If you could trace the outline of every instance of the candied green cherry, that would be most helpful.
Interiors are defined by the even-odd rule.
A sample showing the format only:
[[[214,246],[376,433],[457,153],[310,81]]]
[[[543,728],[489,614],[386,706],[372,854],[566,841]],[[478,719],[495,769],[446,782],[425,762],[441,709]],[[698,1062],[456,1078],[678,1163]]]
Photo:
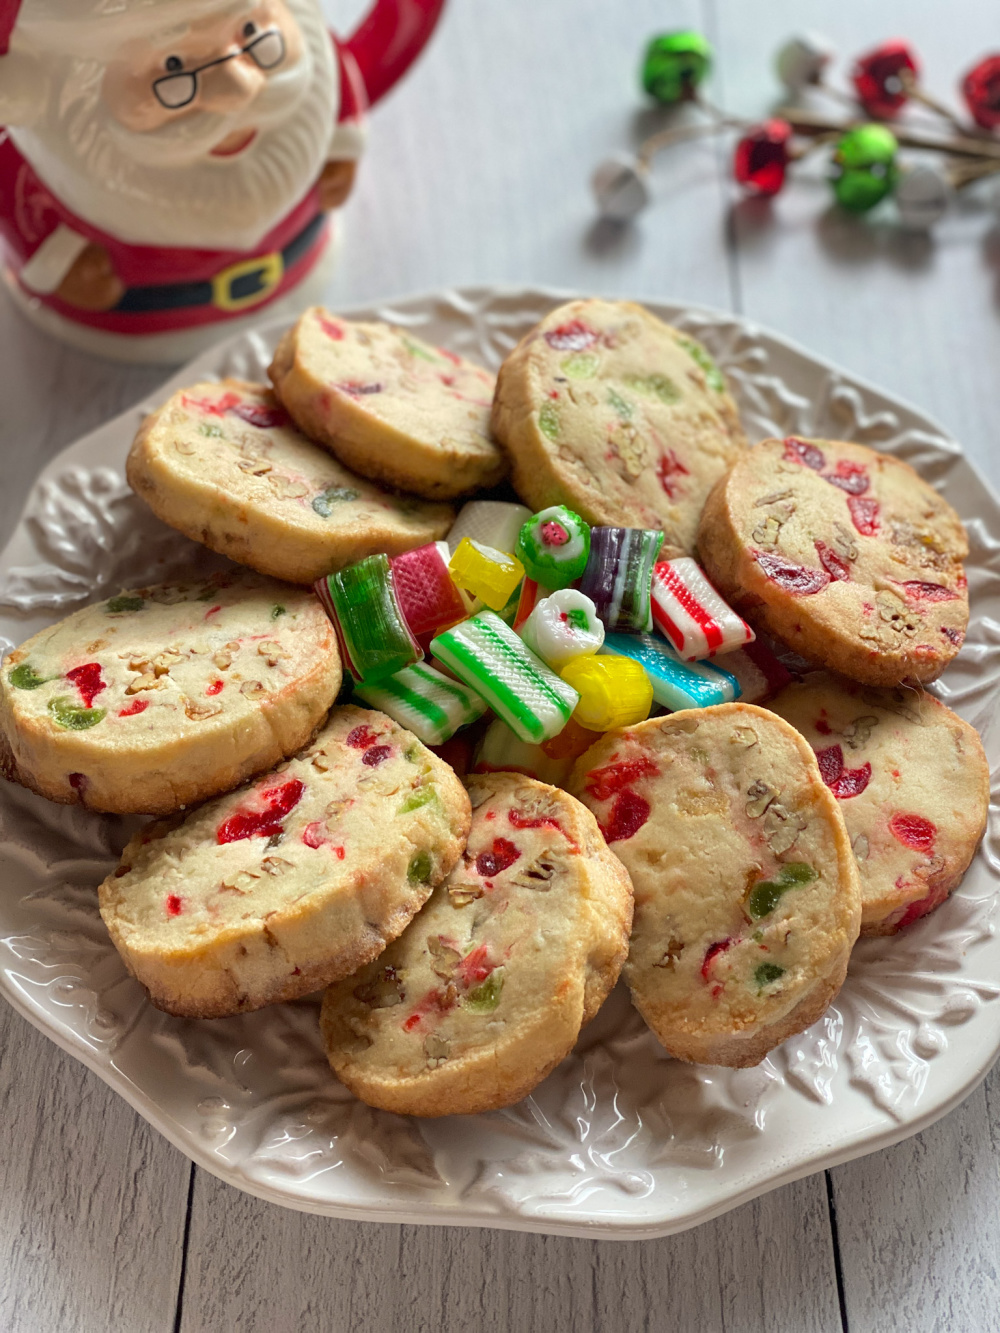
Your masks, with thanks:
[[[489,977],[478,986],[468,992],[461,1001],[462,1007],[479,1014],[488,1013],[496,1009],[500,1001],[503,985],[503,969],[495,969]]]
[[[716,392],[723,392],[726,386],[724,378],[714,361],[702,344],[693,339],[685,337],[678,337],[677,342],[691,357],[703,371],[709,388]]]
[[[39,676],[29,663],[21,663],[10,671],[8,675],[9,683],[15,688],[29,690],[37,689],[46,682],[46,678]]]
[[[550,402],[545,402],[539,412],[539,428],[547,438],[554,441],[558,437],[560,425],[558,409]]]
[[[106,604],[107,611],[114,614],[130,612],[137,612],[143,609],[146,604],[144,597],[133,594],[123,594],[110,599]]]
[[[748,910],[752,919],[759,919],[767,915],[775,909],[784,893],[793,888],[798,887],[817,879],[817,872],[808,864],[800,862],[789,862],[781,866],[779,873],[775,879],[759,881],[751,890],[747,903]]]
[[[671,405],[680,401],[682,394],[676,383],[661,372],[647,376],[631,375],[624,377],[624,383],[632,390],[644,396],[657,398],[666,405]]]
[[[770,962],[763,962],[755,970],[754,977],[758,987],[763,987],[775,981],[785,974],[785,968]]]
[[[576,352],[569,355],[561,361],[560,368],[566,377],[574,379],[581,379],[593,377],[598,368],[599,358],[597,354],[590,352]]]
[[[420,851],[413,856],[408,865],[407,876],[410,882],[426,883],[430,879],[433,869],[433,861],[428,851]]]
[[[428,784],[411,792],[400,805],[398,813],[402,814],[409,813],[432,804],[439,805],[437,791],[433,785]]]
[[[312,500],[312,509],[322,517],[330,517],[336,505],[360,499],[360,491],[354,488],[339,486],[330,486],[319,495]]]
[[[56,725],[69,730],[84,730],[94,726],[103,720],[106,715],[106,710],[102,708],[84,708],[75,704],[67,697],[63,696],[49,701],[48,710]]]

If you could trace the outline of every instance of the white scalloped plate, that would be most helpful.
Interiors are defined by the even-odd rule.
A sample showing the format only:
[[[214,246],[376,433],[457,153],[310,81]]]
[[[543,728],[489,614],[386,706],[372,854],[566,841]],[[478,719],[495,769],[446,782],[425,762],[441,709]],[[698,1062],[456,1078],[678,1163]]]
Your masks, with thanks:
[[[688,1228],[792,1179],[895,1143],[945,1114],[974,1088],[1000,1051],[1000,943],[995,932],[995,893],[1000,867],[1000,821],[994,804],[985,842],[959,891],[938,912],[896,937],[859,943],[842,994],[821,1021],[754,1069],[739,1071],[686,1065],[669,1059],[618,990],[583,1035],[574,1053],[528,1098],[508,1111],[426,1122],[376,1112],[357,1102],[330,1074],[319,1043],[314,999],[215,1023],[179,1020],[156,1011],[126,974],[97,914],[95,887],[112,867],[135,821],[90,815],[3,783],[0,799],[0,990],[19,1012],[105,1080],[187,1156],[238,1188],[300,1210],[357,1219],[481,1225],[604,1238],[648,1238]],[[992,768],[1000,757],[996,702],[1000,685],[1000,505],[949,438],[924,416],[786,342],[730,315],[649,302],[651,310],[702,338],[731,376],[750,437],[793,433],[858,440],[904,457],[948,497],[969,526],[972,617],[967,643],[936,691],[982,732]],[[5,649],[82,604],[194,564],[204,569],[219,560],[161,525],[127,489],[122,470],[128,447],[143,414],[193,377],[232,374],[261,379],[283,325],[272,324],[218,345],[175,376],[157,395],[73,445],[44,470],[0,563],[0,631]],[[414,298],[353,316],[388,319],[417,328],[426,337],[495,367],[518,338],[566,294],[483,289]]]

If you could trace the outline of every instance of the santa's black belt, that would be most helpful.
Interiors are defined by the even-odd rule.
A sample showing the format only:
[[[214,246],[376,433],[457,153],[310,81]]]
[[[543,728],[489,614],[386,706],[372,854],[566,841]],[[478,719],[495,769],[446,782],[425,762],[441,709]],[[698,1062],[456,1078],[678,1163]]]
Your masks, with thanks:
[[[236,262],[224,269],[211,280],[172,284],[153,285],[129,288],[115,307],[116,312],[133,313],[160,311],[209,305],[228,311],[235,311],[257,304],[270,296],[280,283],[286,271],[306,254],[325,222],[325,214],[319,213],[283,250]]]

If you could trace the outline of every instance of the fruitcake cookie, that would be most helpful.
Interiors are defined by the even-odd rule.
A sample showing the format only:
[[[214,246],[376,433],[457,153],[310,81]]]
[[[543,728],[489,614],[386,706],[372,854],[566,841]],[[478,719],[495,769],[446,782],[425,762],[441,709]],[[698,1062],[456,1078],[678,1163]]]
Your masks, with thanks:
[[[760,707],[735,703],[679,712],[607,734],[579,760],[568,786],[596,812],[607,842],[629,870],[635,888],[635,919],[626,975],[636,1007],[669,1053],[684,1060],[740,1067],[759,1063],[773,1047],[811,1024],[823,1013],[841,986],[860,924],[860,893],[857,870],[838,805],[822,781],[813,752],[793,728]]]
[[[279,397],[303,431],[361,474],[432,499],[446,499],[495,484],[506,474],[508,464],[491,435],[489,422],[494,376],[448,351],[432,347],[405,330],[379,323],[353,324],[316,307],[307,310],[281,340],[268,371]]]
[[[631,885],[622,865],[608,850],[589,811],[565,793],[514,773],[474,776],[467,781],[475,813],[464,858],[401,937],[363,971],[327,991],[320,1021],[328,1057],[339,1078],[364,1102],[399,1113],[429,1116],[471,1113],[510,1105],[529,1093],[572,1048],[582,1025],[591,1019],[615,984],[627,951],[632,911]]]
[[[792,438],[765,440],[739,459],[707,499],[697,540],[704,568],[719,589],[754,626],[771,633],[807,659],[871,685],[894,685],[906,680],[934,680],[961,648],[969,615],[966,579],[961,561],[969,551],[965,531],[954,509],[906,463],[857,444]]]
[[[960,883],[986,827],[989,802],[989,768],[979,736],[970,725],[922,689],[873,689],[824,673],[815,673],[788,687],[769,706],[798,730],[815,750],[821,774],[839,804],[859,868],[862,897],[862,935],[891,934],[940,905]]]
[[[232,379],[217,383],[199,383],[178,392],[143,422],[125,465],[129,483],[162,521],[214,550],[265,574],[304,585],[377,551],[394,555],[443,537],[455,515],[449,506],[391,494],[346,470],[335,458],[303,437],[268,388]]]
[[[347,707],[335,709],[325,727],[299,756],[246,787],[200,807],[181,822],[180,817],[144,828],[127,846],[118,869],[100,887],[100,910],[117,950],[157,1007],[187,1017],[221,1017],[300,997],[356,970],[378,954],[401,932],[459,858],[470,827],[469,799],[452,770],[404,730],[380,713]]]
[[[341,668],[333,626],[311,593],[236,570],[211,577],[130,590],[88,607],[43,630],[9,653],[0,672],[0,772],[50,799],[102,811],[162,814],[228,790],[300,749],[324,717],[341,687]]]
[[[495,434],[511,455],[515,489],[535,511],[563,503],[593,524],[662,529],[666,540],[661,559],[692,552],[699,514],[709,490],[747,444],[723,377],[701,345],[633,303],[587,300],[571,302],[551,312],[515,349],[500,369],[492,418]]]

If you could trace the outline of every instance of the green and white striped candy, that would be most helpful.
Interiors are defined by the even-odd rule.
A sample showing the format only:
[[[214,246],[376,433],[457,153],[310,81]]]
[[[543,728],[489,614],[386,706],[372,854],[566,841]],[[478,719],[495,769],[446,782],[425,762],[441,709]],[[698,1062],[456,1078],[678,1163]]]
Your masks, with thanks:
[[[558,734],[563,730],[579,700],[578,693],[543,663],[497,615],[486,610],[444,632],[431,642],[430,652],[484,699],[521,740],[537,744]]]
[[[443,744],[461,727],[474,721],[486,711],[487,703],[478,694],[430,667],[420,662],[378,682],[355,685],[354,694],[404,726],[426,744]]]

